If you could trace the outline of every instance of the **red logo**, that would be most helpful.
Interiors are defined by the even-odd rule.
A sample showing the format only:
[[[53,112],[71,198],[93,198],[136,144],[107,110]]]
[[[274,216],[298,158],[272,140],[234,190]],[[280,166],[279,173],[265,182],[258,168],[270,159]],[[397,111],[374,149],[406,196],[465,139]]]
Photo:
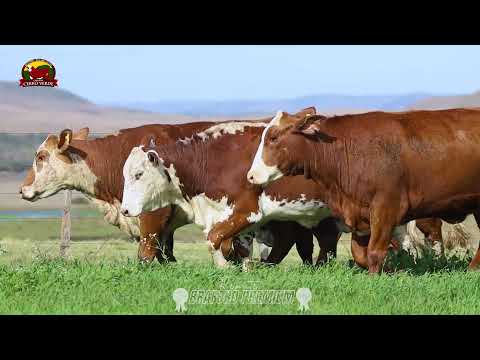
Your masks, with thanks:
[[[53,87],[58,86],[58,81],[59,80],[55,79],[56,71],[54,65],[48,61],[43,59],[34,59],[29,61],[23,66],[21,71],[22,77],[20,80],[19,86],[23,87],[38,86],[44,86]]]

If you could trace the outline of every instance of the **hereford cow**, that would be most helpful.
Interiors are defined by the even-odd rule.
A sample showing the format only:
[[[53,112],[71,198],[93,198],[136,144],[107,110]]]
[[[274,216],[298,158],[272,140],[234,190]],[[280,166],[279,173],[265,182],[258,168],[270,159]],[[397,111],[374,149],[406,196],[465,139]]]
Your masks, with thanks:
[[[141,215],[140,219],[126,218],[119,211],[123,188],[122,168],[130,149],[134,146],[148,133],[154,133],[158,138],[167,143],[183,137],[188,136],[212,126],[215,123],[203,122],[194,124],[174,125],[148,125],[135,128],[121,130],[118,134],[96,139],[87,140],[89,132],[88,128],[82,129],[74,135],[71,130],[63,130],[59,136],[51,135],[39,146],[32,166],[20,190],[23,200],[34,201],[51,196],[65,189],[72,189],[80,191],[89,198],[104,215],[105,220],[109,223],[118,227],[133,238],[140,240],[139,249],[139,258],[145,260],[151,260],[156,256],[161,262],[165,258],[171,261],[175,261],[172,250],[173,232],[169,231],[177,226],[173,221],[171,208],[160,209],[154,213]],[[162,244],[162,248],[145,246],[152,243]],[[158,242],[157,236],[165,236],[162,240]]]
[[[329,217],[329,210],[321,207],[321,203],[315,200],[320,195],[310,191],[315,189],[314,183],[299,177],[282,181],[264,191],[258,186],[253,186],[248,183],[245,176],[259,142],[265,123],[262,127],[245,126],[234,133],[225,133],[219,136],[205,136],[201,134],[184,141],[179,141],[173,144],[157,146],[152,149],[141,146],[133,149],[124,166],[124,193],[122,205],[122,213],[127,216],[137,216],[145,211],[150,211],[167,206],[175,205],[189,221],[202,227],[207,235],[212,255],[216,265],[221,266],[228,265],[220,250],[222,242],[241,232],[250,231],[271,220],[294,220],[305,227],[313,228],[321,247],[320,262],[325,261],[328,252],[335,252],[338,236],[338,229],[334,236],[329,236],[329,244],[322,244],[323,237],[314,229],[321,221]],[[288,216],[276,217],[279,208],[283,214],[288,211]]]
[[[108,223],[118,227],[133,238],[140,240],[138,254],[139,260],[150,261],[155,257],[160,261],[164,260],[175,261],[173,254],[173,231],[185,223],[181,218],[175,216],[174,211],[169,207],[157,210],[153,213],[143,214],[138,218],[128,218],[122,215],[119,210],[123,189],[123,178],[122,173],[123,165],[132,147],[140,143],[147,133],[154,137],[158,143],[167,143],[190,137],[195,133],[206,134],[213,134],[221,128],[231,131],[242,124],[241,122],[230,122],[223,125],[212,122],[201,122],[192,124],[172,125],[148,125],[135,128],[121,130],[118,134],[96,139],[87,139],[89,134],[88,128],[81,129],[77,134],[65,129],[58,137],[50,134],[38,149],[32,166],[20,190],[23,200],[34,201],[51,196],[64,189],[76,189],[88,197],[99,209]],[[275,263],[281,261],[293,244],[289,244],[290,240],[280,241],[285,235],[274,228],[281,225],[265,224],[264,233],[275,232],[275,239],[267,241],[269,245],[276,245],[269,256],[267,251],[263,255],[262,260]],[[312,234],[306,234],[293,223],[293,227],[299,234],[296,238],[297,249],[302,260],[307,263],[311,263],[313,249]],[[236,239],[236,251],[246,244],[240,239]],[[226,253],[231,253],[232,248],[231,244],[224,249]],[[260,236],[257,240],[262,241]]]
[[[324,262],[330,253],[335,257],[339,231],[328,210],[319,199],[323,197],[317,184],[301,176],[279,181],[265,189],[248,184],[245,176],[258,146],[263,127],[247,126],[243,129],[237,128],[235,133],[230,133],[214,136],[203,134],[172,144],[150,148],[143,146],[134,148],[124,166],[125,187],[122,211],[126,216],[136,216],[144,211],[150,211],[163,206],[176,205],[190,221],[200,225],[205,231],[215,263],[221,267],[227,264],[219,250],[222,243],[234,235],[254,228],[270,220],[295,221],[308,228],[312,228],[320,244],[321,252],[318,258],[318,263]],[[315,108],[307,108],[302,113],[313,113]],[[301,112],[293,116],[303,117]],[[355,254],[356,248],[351,249]]]
[[[438,217],[452,223],[463,221],[468,214],[473,213],[478,224],[480,217],[480,181],[480,111],[471,109],[453,109],[433,111],[414,111],[398,113],[372,112],[363,114],[328,117],[313,115],[292,122],[288,114],[279,112],[265,129],[257,153],[247,176],[251,183],[265,185],[284,176],[304,175],[307,179],[313,179],[323,191],[323,199],[334,215],[340,217],[349,228],[362,235],[362,239],[352,239],[362,256],[358,260],[368,267],[370,273],[378,273],[382,268],[393,229],[397,226],[415,218]],[[480,248],[468,267],[476,268],[480,261]]]

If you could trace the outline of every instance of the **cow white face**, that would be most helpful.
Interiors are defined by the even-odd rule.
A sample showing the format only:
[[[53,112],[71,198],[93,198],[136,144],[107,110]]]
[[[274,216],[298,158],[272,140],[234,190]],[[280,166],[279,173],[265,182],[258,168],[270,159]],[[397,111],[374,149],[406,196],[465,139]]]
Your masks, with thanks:
[[[86,165],[76,154],[72,154],[67,150],[73,138],[85,140],[88,135],[88,128],[84,128],[78,133],[74,135],[71,130],[67,129],[61,132],[60,137],[50,134],[37,150],[32,167],[22,185],[20,191],[23,199],[33,202],[53,195],[64,189],[72,189],[79,179],[80,173],[85,172]]]
[[[271,128],[275,126],[279,126],[280,121],[284,114],[282,111],[278,111],[276,115],[269,124],[264,130],[262,134],[261,140],[250,169],[247,174],[247,177],[250,182],[254,184],[267,184],[278,179],[282,177],[283,175],[279,168],[275,165],[271,166],[266,164],[263,158],[264,149],[265,145],[265,139],[267,135]]]
[[[254,184],[265,185],[287,175],[293,175],[290,162],[293,158],[292,150],[297,150],[301,148],[303,140],[299,137],[291,136],[292,132],[296,131],[295,124],[302,122],[316,114],[316,108],[310,107],[294,114],[289,114],[280,110],[263,131],[260,143],[250,169],[247,174],[248,181]]]
[[[179,194],[179,189],[172,180],[168,171],[165,167],[163,161],[154,150],[144,151],[142,147],[134,147],[124,165],[123,171],[124,179],[124,187],[121,213],[126,216],[138,216],[143,212],[153,211],[170,205],[175,202],[175,194]]]

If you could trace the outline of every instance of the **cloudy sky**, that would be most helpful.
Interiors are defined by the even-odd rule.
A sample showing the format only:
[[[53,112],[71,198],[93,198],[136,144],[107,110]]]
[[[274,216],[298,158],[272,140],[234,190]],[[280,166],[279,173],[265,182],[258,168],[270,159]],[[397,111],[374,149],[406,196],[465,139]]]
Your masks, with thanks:
[[[480,46],[418,46],[0,46],[0,80],[18,81],[22,65],[31,58],[45,58],[56,66],[59,86],[99,103],[171,100],[275,99],[327,93],[351,95],[396,94],[415,92],[426,92],[436,94],[463,94],[480,90]]]

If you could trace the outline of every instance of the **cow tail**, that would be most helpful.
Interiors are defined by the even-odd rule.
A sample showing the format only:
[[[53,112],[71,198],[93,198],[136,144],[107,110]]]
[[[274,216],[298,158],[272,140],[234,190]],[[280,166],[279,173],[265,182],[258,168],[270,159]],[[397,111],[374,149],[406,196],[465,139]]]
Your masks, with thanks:
[[[420,248],[424,247],[425,243],[425,238],[423,233],[417,228],[415,220],[414,220],[407,223],[407,233],[410,237],[412,240],[413,244],[416,248],[420,247]]]
[[[466,227],[463,223],[453,224],[442,221],[442,236],[444,243],[445,249],[451,250],[460,248],[463,249],[469,249],[473,248],[473,240],[471,234],[467,231]]]

